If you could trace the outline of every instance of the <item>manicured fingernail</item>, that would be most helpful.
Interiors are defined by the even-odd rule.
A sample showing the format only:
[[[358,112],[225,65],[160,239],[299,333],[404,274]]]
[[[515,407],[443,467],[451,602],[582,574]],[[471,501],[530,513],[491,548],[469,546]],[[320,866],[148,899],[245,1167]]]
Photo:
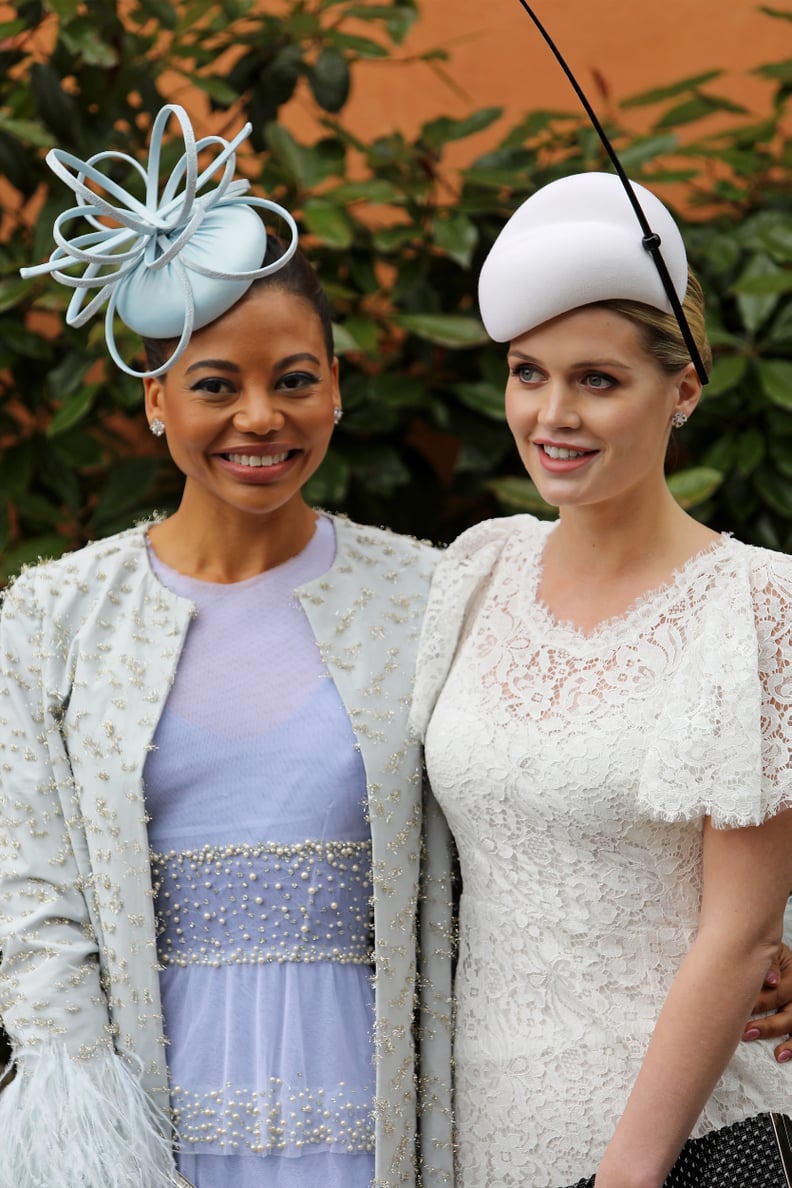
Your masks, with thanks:
[[[777,973],[773,971],[769,971],[765,979],[765,983],[769,986],[777,986],[779,982],[779,977]]]
[[[778,1062],[785,1063],[792,1060],[792,1051],[784,1048],[777,1058]]]
[[[743,1038],[744,1041],[754,1040],[759,1038],[761,1033],[759,1029],[755,1028],[750,1028],[744,1033]]]

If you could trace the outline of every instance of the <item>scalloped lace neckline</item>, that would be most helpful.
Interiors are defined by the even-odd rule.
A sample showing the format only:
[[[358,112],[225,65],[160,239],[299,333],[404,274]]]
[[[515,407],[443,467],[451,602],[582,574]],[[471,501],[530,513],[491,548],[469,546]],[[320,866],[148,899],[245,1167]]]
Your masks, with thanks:
[[[721,533],[718,538],[705,548],[696,552],[670,574],[668,580],[643,592],[622,612],[602,620],[589,630],[583,629],[570,620],[558,619],[547,604],[537,596],[543,570],[544,551],[555,524],[542,535],[541,546],[533,562],[529,586],[526,590],[537,614],[552,631],[585,643],[597,640],[606,635],[616,633],[623,627],[636,623],[639,627],[652,613],[656,618],[658,604],[668,600],[686,586],[690,585],[700,569],[714,559],[718,559],[733,539],[730,533]]]

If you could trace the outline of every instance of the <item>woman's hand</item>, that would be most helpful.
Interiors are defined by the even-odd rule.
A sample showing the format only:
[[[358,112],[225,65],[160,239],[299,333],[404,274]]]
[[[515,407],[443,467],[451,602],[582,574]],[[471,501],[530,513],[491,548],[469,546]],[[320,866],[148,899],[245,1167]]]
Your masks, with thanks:
[[[764,1018],[751,1018],[742,1037],[744,1041],[785,1037],[775,1049],[775,1059],[782,1064],[792,1060],[792,951],[786,944],[781,944],[776,958],[768,971],[762,990],[753,1008],[752,1015],[764,1015]]]

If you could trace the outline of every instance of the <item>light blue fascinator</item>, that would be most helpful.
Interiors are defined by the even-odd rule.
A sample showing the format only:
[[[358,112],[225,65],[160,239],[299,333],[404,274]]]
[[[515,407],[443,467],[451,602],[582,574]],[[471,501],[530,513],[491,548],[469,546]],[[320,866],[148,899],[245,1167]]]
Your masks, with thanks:
[[[297,249],[298,231],[292,215],[276,202],[248,195],[249,181],[234,178],[236,150],[252,129],[249,123],[229,142],[217,134],[196,140],[187,112],[179,105],[165,105],[153,124],[147,167],[126,154],[110,150],[95,154],[84,162],[68,152],[53,148],[45,158],[52,171],[74,191],[78,203],[58,216],[52,228],[56,246],[47,262],[19,270],[25,279],[47,273],[74,291],[65,317],[69,326],[82,327],[106,302],[105,333],[108,349],[115,363],[127,374],[140,378],[162,375],[183,352],[193,333],[228,311],[256,280],[283,268]],[[114,336],[114,316],[142,337],[179,340],[167,363],[151,371],[135,371],[120,358]],[[291,238],[283,254],[275,261],[261,268],[267,244],[266,227],[254,207],[273,212],[287,224]],[[163,132],[171,115],[179,122],[185,151],[161,189],[159,174]],[[145,201],[138,200],[96,167],[103,161],[122,161],[140,175],[145,185]],[[84,219],[94,230],[68,238],[65,227],[76,219]],[[219,147],[214,159],[199,173],[198,156],[204,149]],[[205,189],[218,172],[221,178],[212,190]],[[88,186],[88,182],[102,189],[104,196]],[[64,271],[82,265],[82,272]]]

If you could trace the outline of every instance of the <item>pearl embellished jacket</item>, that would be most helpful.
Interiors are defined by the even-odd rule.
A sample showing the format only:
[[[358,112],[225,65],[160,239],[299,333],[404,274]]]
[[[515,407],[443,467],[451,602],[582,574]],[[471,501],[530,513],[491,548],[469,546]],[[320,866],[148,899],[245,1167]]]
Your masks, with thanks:
[[[167,1124],[168,1097],[142,769],[190,627],[193,606],[158,583],[148,562],[143,526],[23,572],[5,595],[0,631],[0,1012],[11,1038],[17,1075],[0,1096],[0,1188],[71,1188],[77,1169],[86,1188],[160,1188],[177,1182]],[[452,1185],[450,1123],[451,898],[448,835],[437,807],[423,788],[421,755],[407,724],[417,641],[436,553],[415,541],[336,518],[337,553],[332,569],[297,592],[352,723],[366,771],[373,860],[376,990],[376,1188]]]

